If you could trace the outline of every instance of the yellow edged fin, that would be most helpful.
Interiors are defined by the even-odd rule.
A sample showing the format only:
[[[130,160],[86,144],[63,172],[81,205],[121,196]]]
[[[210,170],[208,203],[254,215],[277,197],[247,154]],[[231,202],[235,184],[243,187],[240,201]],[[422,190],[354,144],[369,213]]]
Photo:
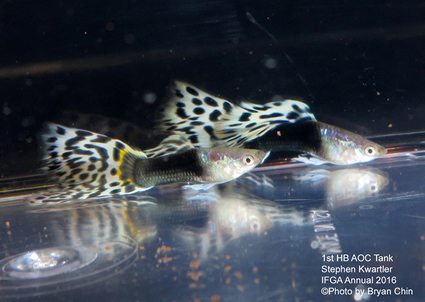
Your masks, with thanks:
[[[129,146],[118,140],[99,134],[85,130],[70,128],[48,122],[40,137],[43,151],[43,169],[47,171],[57,180],[60,187],[52,192],[45,192],[32,199],[33,202],[42,203],[48,200],[56,201],[66,199],[85,199],[107,197],[118,194],[119,195],[130,194],[150,189],[139,187],[135,184],[131,177],[127,177],[122,168],[126,167],[125,158],[146,158],[145,153],[133,149]]]

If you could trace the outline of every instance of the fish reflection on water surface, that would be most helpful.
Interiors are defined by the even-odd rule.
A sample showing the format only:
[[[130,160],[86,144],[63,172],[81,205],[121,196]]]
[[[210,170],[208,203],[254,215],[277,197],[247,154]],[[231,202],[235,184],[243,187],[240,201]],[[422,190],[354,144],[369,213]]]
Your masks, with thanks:
[[[268,178],[249,175],[247,179],[223,185],[219,188],[212,188],[206,191],[200,191],[189,189],[169,192],[175,197],[172,202],[167,201],[168,197],[166,192],[160,194],[164,201],[140,194],[121,196],[101,200],[101,205],[95,199],[86,204],[82,203],[73,203],[53,205],[44,207],[29,208],[32,213],[40,215],[49,215],[43,218],[50,221],[55,240],[58,245],[73,246],[85,246],[90,247],[101,242],[111,242],[122,236],[133,238],[139,245],[146,241],[157,237],[158,225],[167,226],[166,230],[171,231],[173,241],[183,242],[183,248],[197,251],[201,259],[207,259],[211,253],[219,253],[230,242],[248,235],[263,236],[265,232],[274,226],[283,224],[302,225],[305,220],[303,214],[291,207],[284,207],[271,201],[259,197],[248,192],[256,186],[262,186],[266,182],[272,181]],[[190,226],[186,223],[200,218],[206,223],[200,226]],[[267,188],[272,187],[272,183],[266,183]],[[113,254],[115,250],[111,249],[106,252]]]
[[[111,242],[118,239],[123,236],[131,238],[140,244],[144,239],[155,236],[157,232],[156,226],[157,222],[156,218],[157,206],[155,197],[132,195],[106,199],[99,201],[94,200],[88,203],[63,204],[59,205],[42,207],[30,208],[29,213],[43,215],[43,220],[48,220],[52,225],[48,228],[53,230],[54,235],[57,245],[76,246],[83,246],[90,247],[101,242]],[[109,253],[114,253],[110,249]]]
[[[323,185],[326,200],[328,208],[335,208],[351,204],[378,193],[388,185],[389,181],[388,174],[378,169],[364,168],[350,169],[346,168],[332,171],[321,169],[317,169],[305,172],[299,176],[293,177],[306,185],[309,181],[314,186]]]
[[[283,207],[278,204],[246,192],[240,192],[239,189],[233,190],[233,184],[229,184],[227,190],[222,190],[210,189],[209,192],[195,192],[192,190],[186,190],[185,198],[195,202],[209,201],[209,208],[206,226],[202,227],[195,227],[181,226],[174,232],[175,236],[181,238],[186,245],[192,249],[199,250],[200,258],[205,259],[212,253],[218,253],[222,251],[227,244],[242,237],[251,235],[264,236],[266,231],[276,225],[288,224],[297,225],[304,225],[304,220],[303,215],[294,208],[290,207]]]
[[[107,203],[100,207],[75,209],[61,212],[69,223],[67,228],[56,227],[59,238],[70,238],[73,243],[94,244],[89,238],[100,238],[97,234],[112,238],[118,234],[124,234],[140,242],[144,238],[155,236],[156,224],[162,222],[171,223],[174,236],[182,241],[187,248],[199,249],[199,255],[204,259],[212,253],[218,253],[224,249],[226,245],[233,241],[246,236],[263,236],[264,233],[278,224],[304,225],[306,221],[302,211],[297,210],[297,197],[284,205],[265,199],[272,194],[275,189],[272,179],[254,174],[249,174],[236,181],[203,191],[188,189],[175,191],[175,187],[168,191],[166,186],[160,189],[161,200],[140,194],[120,196],[110,199],[104,199]],[[376,169],[357,169],[341,169],[332,171],[321,169],[310,170],[292,178],[301,182],[308,192],[310,186],[322,186],[328,208],[334,208],[350,204],[374,194],[383,189],[389,182],[386,173]],[[202,218],[206,221],[204,225],[192,226],[182,222]],[[249,192],[259,192],[256,196]],[[41,211],[47,208],[37,208]],[[135,238],[138,233],[140,238]],[[116,221],[110,221],[111,217]]]

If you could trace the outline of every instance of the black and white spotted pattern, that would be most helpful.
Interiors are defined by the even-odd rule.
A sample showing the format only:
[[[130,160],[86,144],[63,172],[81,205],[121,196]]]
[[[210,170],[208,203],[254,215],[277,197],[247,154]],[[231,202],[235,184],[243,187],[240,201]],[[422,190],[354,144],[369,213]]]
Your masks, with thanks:
[[[58,188],[49,190],[34,197],[31,201],[37,203],[66,199],[84,199],[97,198],[114,195],[129,194],[150,189],[135,186],[135,184],[128,180],[124,181],[120,179],[120,167],[124,154],[131,153],[138,157],[147,158],[143,152],[134,150],[119,140],[113,139],[103,135],[84,130],[65,127],[57,124],[50,123],[46,125],[44,132],[41,136],[43,152],[43,169],[55,177],[59,184]]]
[[[223,116],[233,110],[234,105],[227,100],[211,96],[205,92],[187,83],[176,81],[170,92],[170,98],[164,109],[160,127],[163,130],[170,133],[179,134],[187,138],[196,147],[201,147],[205,148],[213,146],[216,139],[215,129],[217,129],[218,122],[222,120]]]
[[[176,81],[172,89],[170,98],[163,112],[160,129],[176,134],[182,135],[191,141],[194,146],[205,148],[215,146],[241,147],[245,143],[257,138],[282,123],[293,123],[303,120],[316,120],[308,105],[302,102],[294,100],[287,100],[260,105],[247,102],[243,102],[238,105],[233,104],[228,100],[212,96],[188,83]]]
[[[194,147],[188,140],[187,138],[178,134],[174,134],[164,139],[157,147],[143,151],[145,155],[149,158],[154,157],[159,157],[168,155],[176,153],[180,153],[185,151]]]
[[[223,116],[215,132],[218,139],[225,142],[228,147],[240,147],[245,143],[260,137],[278,125],[286,123],[293,123],[309,120],[316,121],[314,114],[310,110],[308,105],[299,101],[286,99],[288,100],[276,102],[272,102],[261,105],[245,102],[240,103],[239,106],[234,106],[234,110]]]

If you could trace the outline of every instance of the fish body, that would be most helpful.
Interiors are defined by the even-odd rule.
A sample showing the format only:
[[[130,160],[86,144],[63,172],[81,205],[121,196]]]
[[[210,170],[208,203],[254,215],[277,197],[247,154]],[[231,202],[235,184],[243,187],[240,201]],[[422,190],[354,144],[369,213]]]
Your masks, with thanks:
[[[347,165],[362,162],[367,162],[386,154],[387,150],[378,144],[366,139],[359,135],[341,128],[316,121],[310,121],[288,125],[279,125],[272,129],[262,136],[245,144],[246,147],[272,151],[294,151],[307,154],[316,158],[323,162],[327,162],[338,165]]]
[[[48,123],[41,137],[44,169],[50,173],[57,181],[60,187],[37,196],[31,201],[40,202],[69,199],[88,199],[130,194],[147,190],[157,185],[173,182],[218,184],[229,181],[249,171],[262,162],[268,156],[267,152],[258,150],[227,148],[220,148],[198,149],[180,137],[172,136],[165,140],[163,156],[148,158],[144,152],[136,150],[122,142],[97,133],[79,129],[70,128],[55,124]]]
[[[185,183],[212,184],[223,183],[234,179],[251,170],[265,159],[268,153],[260,150],[229,148],[193,148],[179,153],[159,157],[147,158],[140,157],[135,158],[133,154],[129,153],[128,158],[124,157],[122,176],[123,179],[128,179],[141,187],[151,187],[163,184],[177,182]],[[129,160],[129,164],[125,163]]]
[[[227,100],[212,96],[189,84],[176,81],[169,100],[162,113],[161,129],[185,136],[189,140],[198,147],[222,146],[233,147],[256,148],[274,153],[293,151],[301,155],[295,160],[313,164],[331,163],[338,165],[345,165],[371,161],[387,153],[385,148],[364,138],[358,134],[330,125],[317,121],[310,109],[305,103],[295,100],[287,100],[260,105],[247,102],[243,102],[238,105],[232,103]]]
[[[248,235],[264,236],[265,232],[277,225],[304,225],[304,219],[302,213],[293,208],[285,207],[272,201],[260,198],[257,196],[240,190],[234,187],[235,183],[229,183],[219,190],[213,189],[209,192],[192,192],[189,190],[184,191],[185,199],[192,201],[189,203],[185,203],[192,206],[204,201],[203,195],[207,195],[205,199],[210,200],[210,194],[213,190],[217,193],[215,202],[209,202],[209,210],[207,214],[207,222],[205,226],[201,228],[182,225],[175,229],[174,233],[177,238],[181,238],[186,245],[186,248],[196,250],[202,260],[206,259],[213,253],[220,253],[227,245],[236,240]]]

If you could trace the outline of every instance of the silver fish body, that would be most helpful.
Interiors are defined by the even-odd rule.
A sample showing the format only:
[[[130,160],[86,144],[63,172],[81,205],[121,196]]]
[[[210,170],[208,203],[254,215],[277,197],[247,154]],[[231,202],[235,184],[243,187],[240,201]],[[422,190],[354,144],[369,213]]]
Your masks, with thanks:
[[[234,179],[251,170],[262,162],[267,157],[268,153],[260,150],[232,148],[193,148],[183,152],[160,157],[148,158],[133,158],[135,163],[124,170],[121,179],[125,180],[128,173],[129,179],[141,187],[150,187],[162,184],[176,182],[191,183],[200,184],[204,183],[211,184],[223,183]],[[124,156],[124,167],[128,159]]]
[[[269,131],[264,135],[246,144],[247,147],[275,151],[294,151],[306,154],[317,158],[324,163],[327,162],[338,165],[346,165],[370,161],[379,157],[387,153],[386,149],[378,144],[366,139],[359,135],[341,128],[316,121],[309,121],[295,124],[280,125]]]
[[[380,157],[386,154],[387,150],[382,146],[364,138],[364,137],[349,131],[317,121],[317,126],[319,127],[323,144],[321,152],[318,156],[323,158],[328,161],[335,164],[344,165],[370,161]]]

